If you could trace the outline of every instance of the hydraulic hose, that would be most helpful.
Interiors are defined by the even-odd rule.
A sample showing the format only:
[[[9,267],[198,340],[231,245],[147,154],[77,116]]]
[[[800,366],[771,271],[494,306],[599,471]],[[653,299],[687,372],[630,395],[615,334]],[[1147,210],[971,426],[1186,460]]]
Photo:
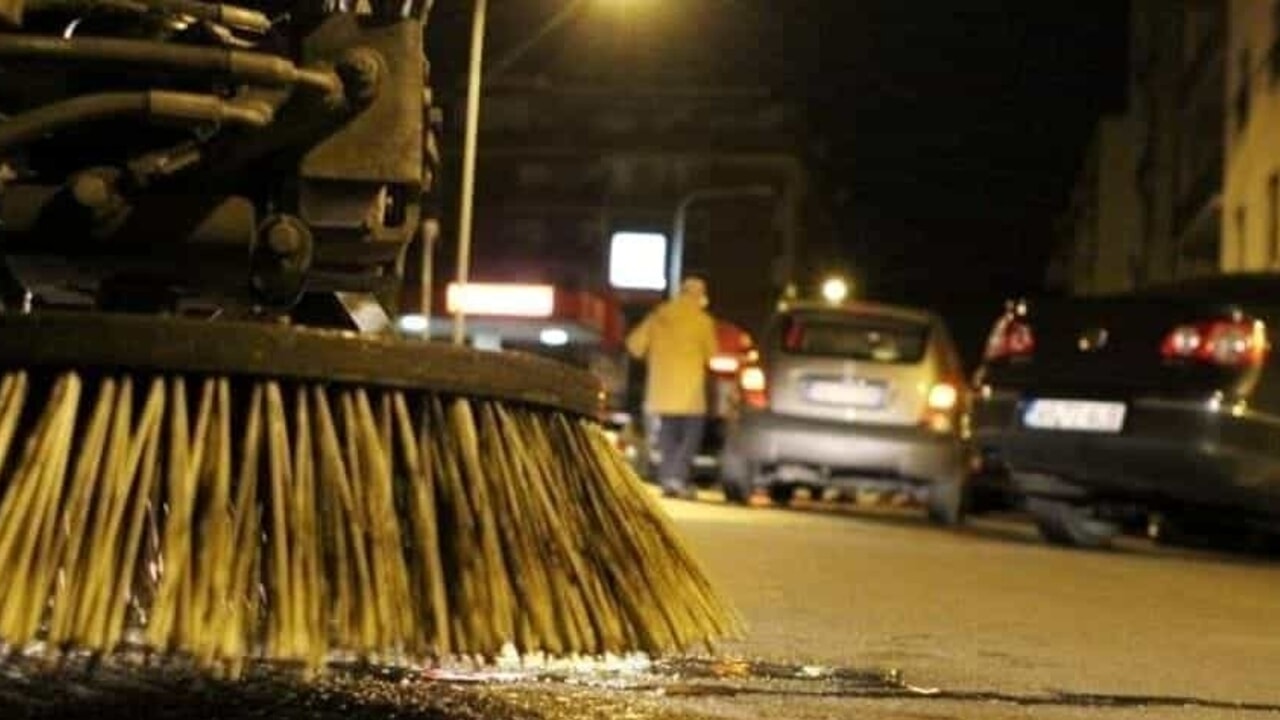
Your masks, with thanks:
[[[0,0],[0,24],[7,24],[12,27],[21,27],[23,6],[30,12],[55,9],[61,9],[84,12],[99,8],[127,9],[136,12],[145,12],[149,9],[186,15],[240,30],[263,34],[271,30],[272,22],[264,13],[240,6],[189,0]]]
[[[209,95],[163,91],[117,92],[86,95],[54,103],[13,116],[0,123],[0,152],[35,140],[51,132],[70,126],[119,117],[138,116],[143,118],[196,122],[215,122],[260,127],[271,123],[272,111],[264,104],[238,103]]]
[[[185,46],[152,41],[89,37],[65,39],[57,37],[0,33],[0,60],[9,59],[79,63],[117,63],[224,75],[251,83],[274,86],[304,85],[318,89],[328,94],[339,94],[342,89],[341,79],[331,71],[300,68],[287,59],[264,53],[223,48]]]
[[[157,9],[189,15],[195,18],[225,25],[229,27],[261,33],[265,33],[271,29],[272,23],[266,15],[257,11],[233,5],[201,2],[200,0],[141,0],[144,5]]]

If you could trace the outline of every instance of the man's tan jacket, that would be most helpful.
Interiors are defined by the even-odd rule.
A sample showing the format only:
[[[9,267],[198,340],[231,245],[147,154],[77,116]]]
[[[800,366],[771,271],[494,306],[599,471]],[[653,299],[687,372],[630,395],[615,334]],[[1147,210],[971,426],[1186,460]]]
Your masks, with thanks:
[[[661,303],[626,337],[626,346],[632,356],[647,362],[647,382],[644,409],[651,414],[698,415],[706,413],[706,374],[709,360],[717,351],[717,339],[713,320],[696,298],[681,296]]]

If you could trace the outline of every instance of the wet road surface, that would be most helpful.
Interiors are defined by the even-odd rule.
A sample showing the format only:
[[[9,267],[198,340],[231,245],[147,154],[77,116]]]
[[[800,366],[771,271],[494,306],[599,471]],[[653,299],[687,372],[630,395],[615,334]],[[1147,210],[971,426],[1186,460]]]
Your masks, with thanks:
[[[11,659],[0,676],[0,718],[210,717],[227,718],[422,718],[437,720],[460,718],[798,718],[1193,718],[1280,717],[1280,563],[1274,559],[1164,549],[1136,540],[1106,554],[1063,550],[1043,546],[1027,524],[1015,518],[981,519],[959,532],[931,528],[918,510],[855,510],[831,505],[782,510],[725,506],[710,492],[708,502],[664,504],[716,582],[735,602],[751,626],[747,637],[725,644],[716,656],[663,660],[624,658],[601,663],[525,664],[512,658],[491,668],[382,671],[347,668],[320,683],[304,684],[264,669],[235,684],[203,678],[172,668],[103,667],[50,670],[31,660]]]

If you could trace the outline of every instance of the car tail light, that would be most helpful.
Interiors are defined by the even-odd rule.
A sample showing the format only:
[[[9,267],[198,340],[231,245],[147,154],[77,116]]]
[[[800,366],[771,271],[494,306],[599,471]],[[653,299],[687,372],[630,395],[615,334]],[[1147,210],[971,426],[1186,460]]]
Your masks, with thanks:
[[[924,426],[935,432],[943,434],[950,433],[954,427],[954,415],[960,399],[959,391],[956,385],[948,382],[941,382],[931,386],[928,392],[926,400],[926,408],[922,422]]]
[[[709,362],[709,368],[713,373],[725,375],[732,375],[738,372],[740,365],[740,361],[736,356],[724,354],[720,354],[712,357]]]
[[[1023,319],[1014,315],[1006,315],[999,320],[993,328],[987,342],[984,359],[988,361],[1032,356],[1035,349],[1035,337],[1030,324]]]
[[[1248,318],[1231,318],[1189,323],[1177,326],[1166,335],[1161,346],[1161,354],[1165,359],[1194,361],[1229,367],[1255,367],[1265,361],[1270,349],[1264,322]]]
[[[956,407],[959,397],[959,393],[956,387],[949,383],[944,382],[933,385],[930,389],[927,399],[928,408],[933,411],[948,412],[952,410]]]
[[[749,365],[742,368],[739,375],[739,385],[743,401],[750,407],[761,409],[767,407],[768,402],[767,389],[767,380],[763,369],[755,365]]]

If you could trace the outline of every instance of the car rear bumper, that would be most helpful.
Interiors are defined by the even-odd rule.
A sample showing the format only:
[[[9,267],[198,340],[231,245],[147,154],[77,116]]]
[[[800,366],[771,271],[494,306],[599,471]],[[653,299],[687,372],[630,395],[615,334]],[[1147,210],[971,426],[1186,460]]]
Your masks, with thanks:
[[[980,453],[1004,465],[1015,489],[1022,494],[1073,497],[1085,496],[1160,505],[1183,505],[1232,507],[1280,514],[1280,421],[1242,408],[1233,408],[1211,401],[1138,399],[1128,403],[1124,429],[1115,434],[1035,430],[1025,427],[1020,420],[1024,402],[1017,392],[994,392],[974,402],[971,425],[973,440]]]
[[[922,484],[938,481],[952,481],[963,471],[964,456],[960,444],[954,436],[930,431],[922,427],[890,427],[789,417],[766,413],[747,412],[743,414],[727,433],[724,450],[736,460],[766,468],[791,465],[805,466],[819,470],[821,477],[868,477]]]

